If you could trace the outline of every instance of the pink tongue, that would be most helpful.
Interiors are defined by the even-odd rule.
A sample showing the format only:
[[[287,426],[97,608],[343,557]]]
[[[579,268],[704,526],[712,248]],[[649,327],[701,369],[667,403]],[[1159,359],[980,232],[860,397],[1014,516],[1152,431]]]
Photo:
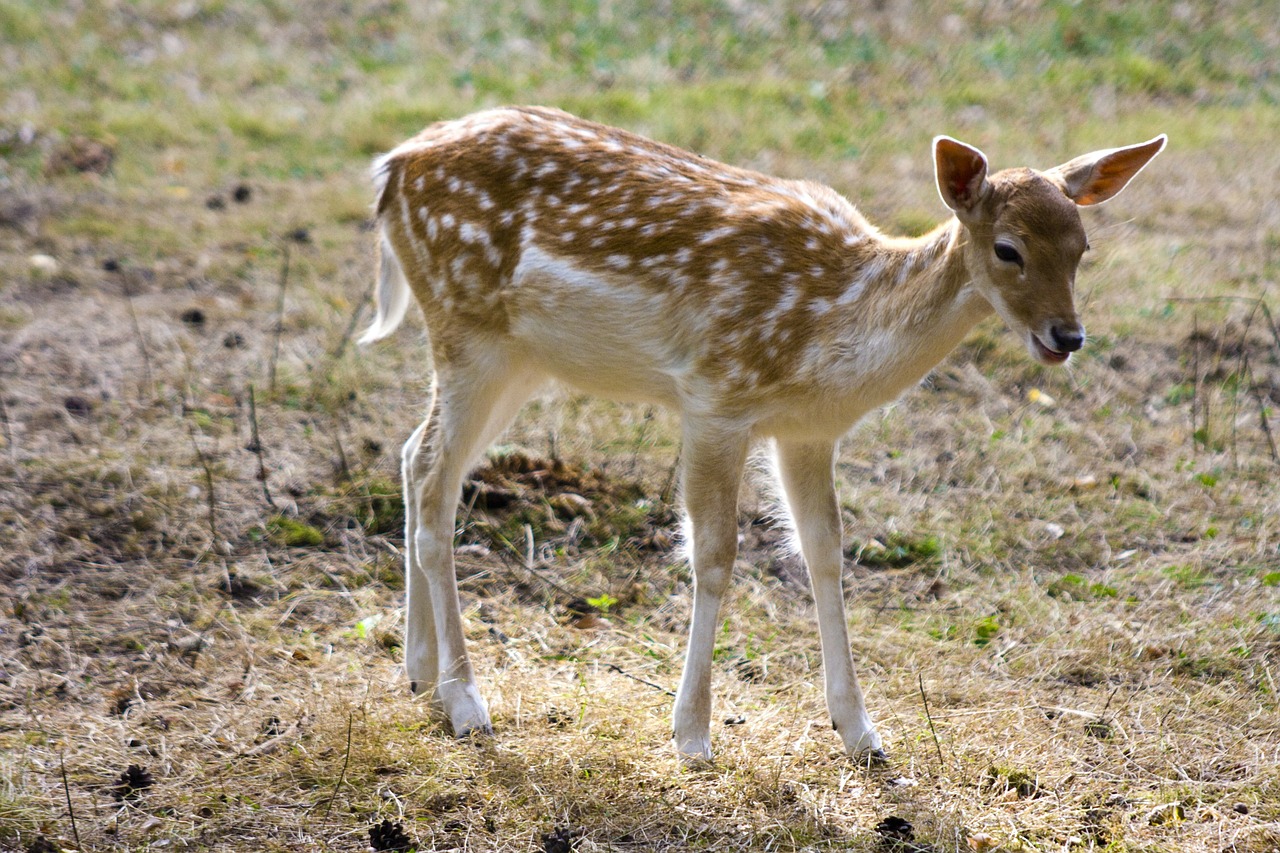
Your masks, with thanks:
[[[1064,362],[1070,357],[1070,353],[1065,353],[1056,351],[1049,348],[1036,336],[1035,341],[1042,355],[1051,362],[1058,363]]]

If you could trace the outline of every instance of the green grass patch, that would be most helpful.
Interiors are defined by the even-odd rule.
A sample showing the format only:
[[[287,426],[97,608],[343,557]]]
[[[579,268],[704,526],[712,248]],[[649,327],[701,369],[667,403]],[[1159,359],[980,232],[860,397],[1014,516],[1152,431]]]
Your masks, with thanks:
[[[1084,601],[1103,599],[1118,598],[1119,592],[1116,588],[1100,582],[1091,583],[1081,575],[1075,574],[1067,574],[1051,582],[1046,589],[1047,594],[1052,597],[1065,600]]]
[[[934,535],[916,536],[898,532],[894,532],[885,537],[883,542],[877,539],[860,542],[854,541],[846,549],[846,553],[862,565],[872,568],[900,568],[936,560],[942,550],[941,540]]]
[[[323,545],[325,541],[324,533],[317,528],[300,520],[283,515],[277,515],[267,522],[266,530],[271,540],[277,544],[289,547],[318,547]]]
[[[1199,589],[1209,584],[1212,580],[1212,575],[1203,568],[1187,564],[1177,564],[1163,567],[1161,573],[1179,587],[1188,590]]]

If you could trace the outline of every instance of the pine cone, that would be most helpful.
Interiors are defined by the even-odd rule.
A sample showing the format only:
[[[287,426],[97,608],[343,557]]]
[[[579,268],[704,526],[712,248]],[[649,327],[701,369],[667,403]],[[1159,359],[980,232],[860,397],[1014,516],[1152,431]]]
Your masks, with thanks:
[[[887,841],[892,842],[911,842],[914,838],[914,827],[906,820],[897,816],[892,816],[883,820],[875,827],[875,831]]]
[[[139,792],[154,785],[154,780],[151,774],[144,768],[139,765],[131,764],[118,778],[116,783],[111,790],[116,800],[121,801],[134,798]]]
[[[405,832],[402,823],[384,820],[380,823],[373,825],[369,831],[371,848],[380,853],[405,853],[417,848]]]
[[[575,850],[578,833],[571,828],[557,827],[553,832],[542,836],[543,847],[544,853],[571,853]]]

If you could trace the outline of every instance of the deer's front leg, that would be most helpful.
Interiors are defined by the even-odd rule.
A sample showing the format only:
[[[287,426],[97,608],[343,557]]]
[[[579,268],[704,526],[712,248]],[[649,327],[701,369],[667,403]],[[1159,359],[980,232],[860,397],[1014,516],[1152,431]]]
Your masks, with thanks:
[[[674,742],[680,756],[690,758],[710,759],[711,668],[720,608],[730,580],[737,549],[737,498],[748,441],[746,433],[686,420],[684,431],[683,457],[683,491],[688,519],[689,547],[694,573],[694,604],[687,657],[674,708]]]
[[[828,707],[835,727],[850,755],[883,758],[882,742],[866,710],[864,698],[855,674],[848,637],[841,580],[842,563],[841,522],[834,480],[834,447],[831,443],[793,444],[779,442],[777,448],[780,478],[793,517],[803,556],[808,568],[818,618]]]

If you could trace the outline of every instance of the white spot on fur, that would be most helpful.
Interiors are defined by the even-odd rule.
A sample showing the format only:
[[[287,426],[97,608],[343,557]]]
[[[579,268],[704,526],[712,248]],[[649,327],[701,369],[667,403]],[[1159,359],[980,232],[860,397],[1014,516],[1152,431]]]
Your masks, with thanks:
[[[738,233],[736,228],[731,226],[721,226],[705,233],[699,237],[698,243],[705,245],[709,244]]]
[[[866,285],[864,280],[860,278],[856,280],[842,292],[836,301],[836,305],[846,306],[854,303],[861,297],[865,290]]]

